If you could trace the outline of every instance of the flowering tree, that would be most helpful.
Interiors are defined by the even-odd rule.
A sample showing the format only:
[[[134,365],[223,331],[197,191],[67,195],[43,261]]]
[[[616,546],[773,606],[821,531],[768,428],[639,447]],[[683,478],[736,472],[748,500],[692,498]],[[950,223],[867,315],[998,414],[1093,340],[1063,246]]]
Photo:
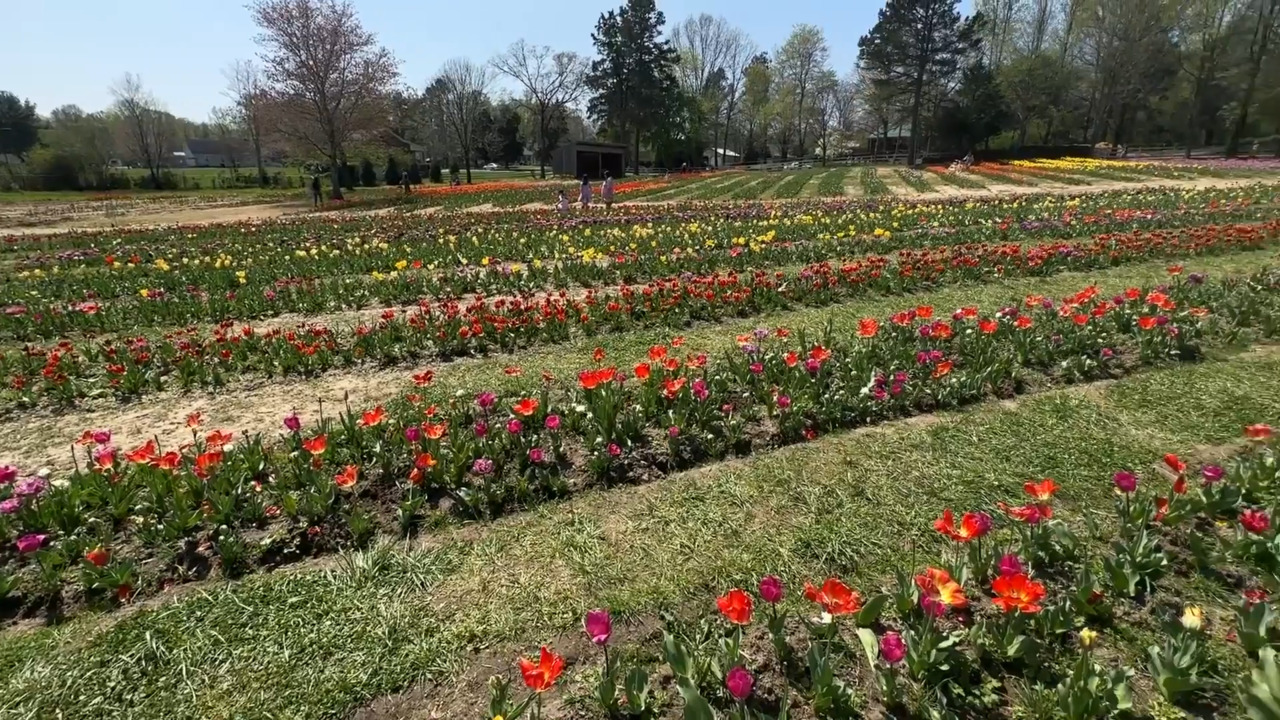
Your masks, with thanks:
[[[257,0],[250,7],[255,22],[263,31],[258,37],[269,97],[273,100],[273,125],[281,134],[327,158],[332,174],[332,198],[342,199],[340,170],[345,160],[344,145],[358,133],[376,129],[386,118],[380,110],[399,76],[398,60],[378,43],[375,35],[362,27],[350,2],[343,0]]]

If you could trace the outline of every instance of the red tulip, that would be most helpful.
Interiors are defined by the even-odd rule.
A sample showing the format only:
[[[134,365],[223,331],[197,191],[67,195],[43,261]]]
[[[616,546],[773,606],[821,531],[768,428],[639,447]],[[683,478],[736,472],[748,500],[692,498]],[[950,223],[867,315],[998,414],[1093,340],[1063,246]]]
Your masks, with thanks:
[[[746,625],[750,623],[752,618],[753,602],[751,596],[741,589],[735,588],[717,599],[717,606],[722,615],[732,623],[739,625]]]
[[[563,671],[564,665],[564,659],[544,646],[540,650],[540,655],[537,663],[523,658],[519,658],[519,666],[524,682],[528,688],[537,693],[541,693],[551,689]]]
[[[804,594],[807,599],[822,606],[825,612],[835,616],[855,613],[862,609],[862,598],[858,592],[851,589],[836,577],[826,579],[820,590],[809,583],[805,583]]]

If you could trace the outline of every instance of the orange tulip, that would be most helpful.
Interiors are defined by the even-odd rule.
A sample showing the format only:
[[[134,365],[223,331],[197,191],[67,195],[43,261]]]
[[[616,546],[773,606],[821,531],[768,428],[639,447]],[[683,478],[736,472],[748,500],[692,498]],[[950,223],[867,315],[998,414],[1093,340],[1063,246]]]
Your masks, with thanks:
[[[824,611],[834,616],[850,614],[858,612],[862,606],[862,598],[856,590],[852,590],[839,579],[833,577],[826,580],[820,590],[806,581],[804,588],[804,594],[807,599],[822,606]]]
[[[85,555],[85,559],[96,567],[101,568],[106,566],[110,560],[110,553],[104,549],[100,545],[89,551]]]
[[[317,456],[321,455],[326,451],[327,445],[327,436],[322,434],[315,437],[303,440],[302,445],[304,449],[313,456]]]
[[[1245,436],[1252,440],[1267,440],[1272,436],[1273,432],[1272,428],[1268,425],[1264,424],[1254,424],[1245,427]]]
[[[961,586],[953,580],[947,571],[936,568],[927,568],[924,573],[915,577],[916,584],[926,596],[947,606],[959,609],[968,608],[968,601]]]
[[[877,335],[879,328],[879,323],[876,319],[870,318],[866,318],[859,321],[858,336],[864,338],[871,338]]]
[[[950,361],[943,361],[937,364],[932,374],[933,379],[940,379],[950,374],[954,364]]]
[[[348,489],[354,487],[358,479],[358,468],[354,465],[348,465],[341,471],[335,475],[334,479],[335,483],[339,488]]]
[[[958,542],[967,542],[982,537],[991,529],[991,518],[984,513],[967,512],[963,515],[959,529],[954,525],[954,513],[949,508],[944,510],[942,517],[934,522],[935,530]]]
[[[158,450],[155,440],[149,440],[145,444],[126,453],[125,458],[131,462],[140,464],[149,463],[156,459]]]
[[[1024,491],[1030,496],[1041,503],[1050,502],[1059,488],[1053,479],[1047,478],[1037,483],[1030,482],[1024,483]]]
[[[722,615],[732,623],[745,626],[751,622],[753,606],[753,602],[750,595],[738,588],[734,588],[723,596],[717,598],[717,606]]]
[[[386,416],[385,409],[379,405],[372,410],[363,412],[360,420],[358,424],[362,427],[373,427],[382,423]]]
[[[206,443],[209,448],[214,449],[219,449],[231,443],[234,439],[233,433],[222,430],[216,430],[209,433],[206,437]]]
[[[194,412],[189,414],[186,419],[186,426],[189,428],[196,428],[203,424],[202,412]]]
[[[564,659],[544,646],[540,650],[540,656],[537,663],[523,658],[519,658],[519,666],[524,682],[528,688],[537,693],[541,693],[551,689],[563,671],[564,665]]]
[[[524,417],[532,416],[538,409],[540,404],[538,400],[531,398],[524,398],[517,402],[512,408],[513,412],[517,415]]]
[[[437,440],[443,437],[447,431],[447,423],[424,423],[423,428],[428,439]]]
[[[634,375],[640,380],[647,380],[651,375],[651,366],[647,363],[637,363],[633,369]]]
[[[1039,603],[1045,596],[1046,592],[1044,584],[1030,580],[1028,576],[1022,573],[998,577],[992,582],[992,589],[996,596],[993,600],[994,604],[1006,613],[1017,611],[1023,613],[1030,614],[1039,613],[1043,609]]]

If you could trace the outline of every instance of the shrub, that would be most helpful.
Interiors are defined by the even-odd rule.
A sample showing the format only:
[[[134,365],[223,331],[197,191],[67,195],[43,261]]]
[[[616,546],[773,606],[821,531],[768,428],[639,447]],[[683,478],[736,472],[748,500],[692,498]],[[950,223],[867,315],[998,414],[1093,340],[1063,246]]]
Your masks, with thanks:
[[[367,158],[362,160],[360,168],[360,185],[367,187],[372,187],[378,184],[377,174],[371,161]]]
[[[399,165],[394,155],[388,155],[384,176],[385,184],[393,186],[398,185],[401,181],[402,174],[399,168]]]

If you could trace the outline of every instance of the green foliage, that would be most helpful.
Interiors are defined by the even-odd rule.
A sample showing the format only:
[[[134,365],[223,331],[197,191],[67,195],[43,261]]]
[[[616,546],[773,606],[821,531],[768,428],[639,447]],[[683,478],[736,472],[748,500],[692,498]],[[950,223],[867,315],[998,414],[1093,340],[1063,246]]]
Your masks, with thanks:
[[[373,187],[379,184],[377,174],[372,163],[368,158],[364,158],[361,163],[360,168],[360,185],[367,187]]]
[[[437,161],[433,161],[430,166],[429,171],[429,179],[431,183],[439,184],[444,182],[441,164]]]
[[[394,155],[388,155],[386,166],[384,173],[384,180],[387,185],[397,185],[400,183],[402,174],[399,168],[398,161]]]
[[[410,165],[408,170],[409,182],[413,185],[420,185],[423,181],[421,173],[421,169],[417,161],[415,159]]]
[[[677,53],[668,41],[661,38],[665,17],[653,0],[628,0],[624,6],[601,15],[591,36],[598,56],[592,63],[585,82],[593,94],[588,103],[588,111],[593,119],[612,130],[618,138],[627,138],[656,129],[678,104],[679,90],[675,75]]]
[[[23,158],[38,142],[39,119],[36,113],[36,106],[29,101],[20,101],[18,97],[10,92],[0,91],[0,154],[9,154]]]

